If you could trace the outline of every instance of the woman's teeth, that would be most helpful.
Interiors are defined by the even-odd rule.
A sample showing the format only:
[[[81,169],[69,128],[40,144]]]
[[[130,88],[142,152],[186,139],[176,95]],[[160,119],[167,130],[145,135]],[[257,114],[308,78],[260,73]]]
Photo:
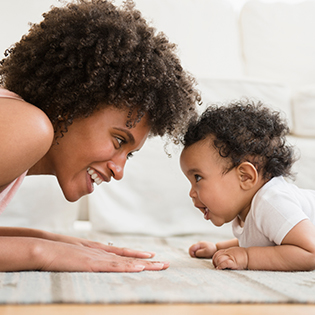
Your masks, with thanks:
[[[103,181],[97,174],[93,169],[89,168],[88,167],[87,171],[90,176],[94,182],[98,185],[100,185]]]

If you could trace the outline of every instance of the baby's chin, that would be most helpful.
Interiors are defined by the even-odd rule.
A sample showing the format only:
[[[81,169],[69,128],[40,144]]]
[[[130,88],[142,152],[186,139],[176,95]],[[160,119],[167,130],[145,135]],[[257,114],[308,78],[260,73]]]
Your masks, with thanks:
[[[220,223],[211,221],[215,226],[220,227],[224,225],[225,223],[226,222]]]
[[[224,224],[228,222],[226,222],[222,219],[216,220],[216,218],[212,218],[208,220],[211,221],[213,225],[217,226],[215,227],[220,227],[224,225]]]

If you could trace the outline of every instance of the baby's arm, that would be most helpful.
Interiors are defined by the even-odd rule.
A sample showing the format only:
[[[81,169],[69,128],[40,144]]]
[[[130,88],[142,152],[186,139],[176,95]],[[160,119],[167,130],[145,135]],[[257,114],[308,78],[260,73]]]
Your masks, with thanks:
[[[202,241],[197,243],[193,245],[189,248],[189,253],[191,257],[198,258],[212,258],[212,257],[218,250],[223,249],[229,248],[231,247],[238,246],[238,240],[236,239],[231,239],[231,240],[219,242],[220,243],[215,244],[211,242]]]
[[[232,248],[218,251],[214,254],[213,259],[214,266],[218,269],[241,269],[264,270],[290,271],[309,270],[315,270],[315,226],[308,220],[303,220],[294,227],[284,238],[281,245],[277,246],[241,248]]]

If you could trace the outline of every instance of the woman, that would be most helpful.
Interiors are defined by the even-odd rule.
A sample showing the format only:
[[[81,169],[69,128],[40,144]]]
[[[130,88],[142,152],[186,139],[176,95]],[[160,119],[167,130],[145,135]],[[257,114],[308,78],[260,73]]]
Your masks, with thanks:
[[[109,1],[94,0],[90,1],[80,0],[60,8],[54,8],[44,15],[44,20],[39,24],[33,25],[28,33],[7,54],[6,58],[1,61],[0,70],[2,88],[0,92],[0,148],[1,154],[0,173],[0,212],[5,207],[26,175],[52,174],[56,176],[66,199],[72,202],[92,192],[94,183],[109,182],[112,177],[117,180],[122,179],[125,162],[134,152],[140,149],[148,136],[164,136],[176,143],[184,131],[186,123],[195,116],[195,105],[199,100],[199,95],[194,89],[194,81],[182,68],[174,52],[174,45],[168,42],[163,34],[155,34],[155,30],[148,26],[131,1],[118,9]],[[140,259],[153,257],[153,253],[124,249],[76,238],[54,234],[38,230],[19,228],[0,228],[0,271],[32,270],[63,271],[137,271],[166,269],[170,263],[147,261]]]

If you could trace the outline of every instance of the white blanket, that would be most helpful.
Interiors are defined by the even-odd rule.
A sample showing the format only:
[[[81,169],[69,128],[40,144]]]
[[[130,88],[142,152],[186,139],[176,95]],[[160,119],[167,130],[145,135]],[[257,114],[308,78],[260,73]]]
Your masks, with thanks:
[[[27,272],[0,273],[0,304],[71,303],[208,303],[315,303],[315,272],[280,272],[215,270],[210,260],[190,258],[187,252],[188,247],[194,242],[205,238],[205,236],[195,235],[165,238],[155,237],[127,236],[99,234],[85,234],[85,236],[104,242],[111,240],[118,246],[126,246],[138,249],[156,251],[156,259],[171,261],[171,265],[168,270],[156,272],[148,271],[137,273],[81,273]],[[212,239],[216,241],[219,237],[212,235]]]

